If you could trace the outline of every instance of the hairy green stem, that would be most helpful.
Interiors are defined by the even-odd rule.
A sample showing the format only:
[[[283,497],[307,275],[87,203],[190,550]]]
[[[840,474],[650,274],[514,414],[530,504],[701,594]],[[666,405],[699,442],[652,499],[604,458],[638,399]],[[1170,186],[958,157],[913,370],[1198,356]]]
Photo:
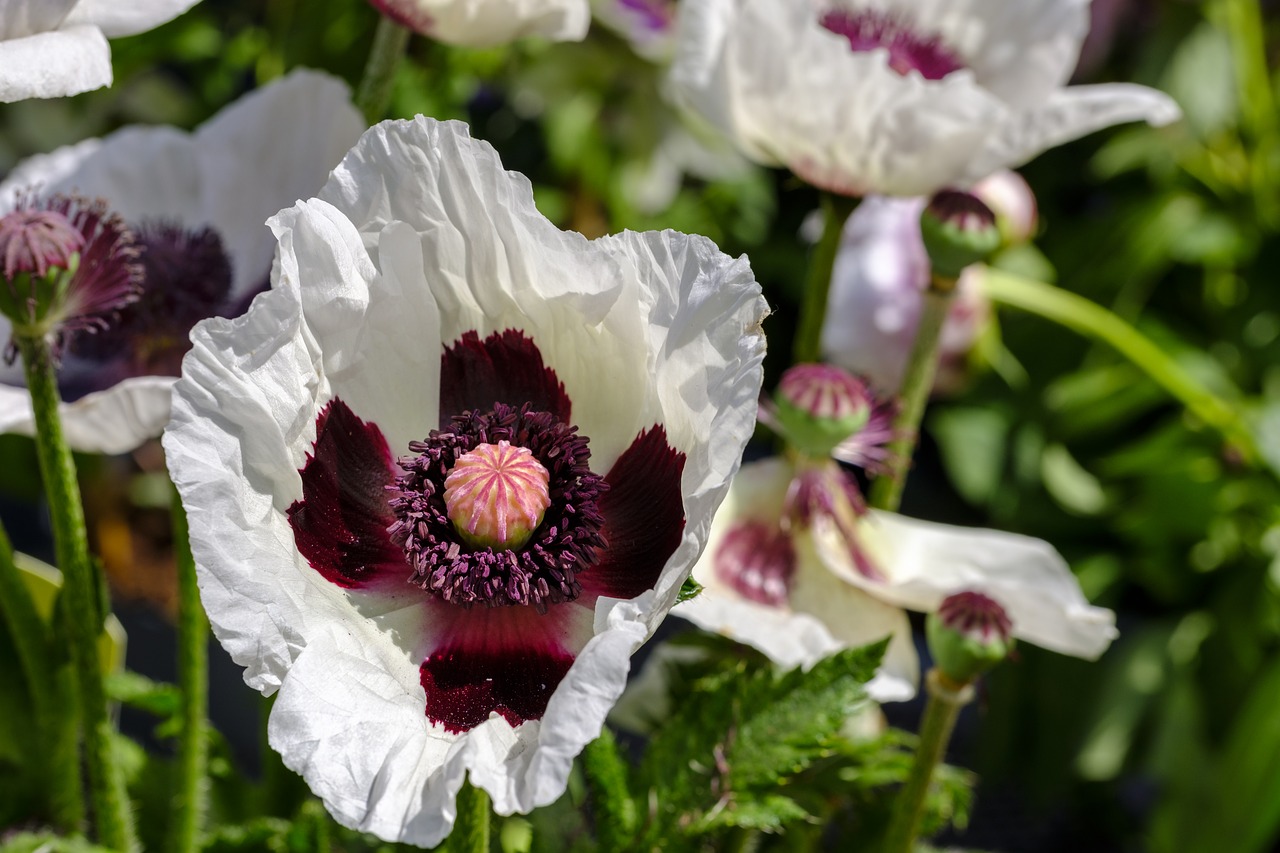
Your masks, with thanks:
[[[469,780],[464,783],[457,796],[457,820],[448,841],[448,850],[454,853],[488,853],[490,846],[491,803],[488,794],[482,789],[472,786]]]
[[[1178,362],[1127,322],[1103,307],[1070,291],[994,269],[986,269],[981,280],[985,291],[993,301],[1036,314],[1086,336],[1108,344],[1184,405],[1198,418],[1217,430],[1238,449],[1248,462],[1254,463],[1260,458],[1253,435],[1244,422],[1240,411],[1208,389],[1183,368]]]
[[[86,528],[74,462],[63,435],[58,409],[59,401],[53,359],[46,339],[16,336],[32,401],[38,458],[50,511],[56,557],[64,578],[62,600],[81,713],[83,741],[97,838],[102,845],[121,852],[137,850],[136,836],[123,778],[114,756],[112,740],[114,734],[108,712],[97,648],[104,617],[100,604],[98,570],[90,558]]]
[[[955,684],[934,667],[926,677],[927,699],[914,760],[907,780],[897,794],[882,853],[912,853],[925,808],[925,804],[935,768],[942,760],[960,710],[973,699],[974,691],[972,685]]]
[[[38,729],[39,744],[47,765],[39,770],[47,774],[53,820],[66,831],[79,831],[84,818],[74,727],[69,719],[75,712],[73,696],[58,697],[58,670],[53,664],[50,645],[51,635],[39,613],[15,561],[15,556],[5,530],[0,525],[0,616],[8,627],[30,697]]]
[[[627,849],[634,842],[635,812],[627,784],[627,768],[620,755],[613,734],[605,727],[597,739],[588,744],[583,753],[583,766],[588,786],[591,792],[598,849],[610,853]]]
[[[411,34],[409,30],[382,14],[376,30],[368,59],[355,98],[355,104],[361,111],[370,125],[375,124],[385,117],[390,100],[398,67],[404,55]]]
[[[793,362],[797,364],[818,361],[821,355],[821,335],[827,309],[832,274],[845,223],[857,204],[859,199],[824,192],[821,196],[823,219],[823,233],[812,251],[801,298],[800,313],[793,349]]]
[[[208,672],[207,643],[209,628],[207,618],[201,606],[194,562],[190,548],[186,515],[179,496],[175,490],[171,509],[174,551],[176,559],[178,594],[178,675],[181,694],[181,731],[179,748],[177,789],[174,796],[174,812],[167,849],[180,853],[193,853],[198,850],[207,804],[207,734]]]
[[[872,507],[893,511],[898,509],[918,437],[919,429],[936,374],[941,331],[952,300],[954,282],[935,281],[925,292],[917,331],[900,390],[900,408],[893,424],[895,438],[889,444],[889,470],[874,480],[869,499]]]

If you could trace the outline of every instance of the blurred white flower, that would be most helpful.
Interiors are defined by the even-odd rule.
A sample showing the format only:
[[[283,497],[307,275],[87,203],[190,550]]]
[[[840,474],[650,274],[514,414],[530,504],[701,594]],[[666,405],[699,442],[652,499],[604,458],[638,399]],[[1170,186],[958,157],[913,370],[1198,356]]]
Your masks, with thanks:
[[[0,104],[35,98],[51,98],[77,94],[110,85],[113,79],[108,39],[140,33],[166,22],[188,10],[200,0],[15,0],[0,0]]]
[[[529,36],[543,37],[555,41],[580,41],[587,35],[591,17],[589,0],[368,0],[372,5],[394,21],[414,31],[445,43],[471,47],[496,46]]]
[[[701,0],[681,5],[677,59],[671,77],[687,104],[719,126],[749,157],[763,164],[784,166],[816,186],[846,195],[920,196],[948,186],[967,186],[999,169],[1022,164],[1044,150],[1110,125],[1141,119],[1160,126],[1179,117],[1174,101],[1153,89],[1126,84],[1065,87],[1089,25],[1087,0]]]
[[[171,392],[193,323],[210,316],[238,316],[269,281],[274,240],[264,221],[293,201],[316,192],[365,127],[342,81],[313,71],[298,71],[240,99],[190,134],[168,127],[131,127],[22,161],[0,185],[0,212],[12,209],[23,192],[60,193],[102,198],[129,223],[144,249],[141,260],[145,273],[142,296],[103,333],[73,337],[58,376],[65,402],[61,410],[66,439],[77,451],[123,453],[160,434],[169,416]],[[35,427],[20,365],[0,369],[0,432],[30,433]],[[8,338],[8,323],[0,317],[0,341]]]
[[[893,636],[883,666],[869,686],[872,697],[893,702],[913,696],[918,678],[918,663],[902,608],[932,613],[952,592],[980,592],[998,601],[1011,619],[1013,636],[1054,651],[1088,659],[1099,657],[1116,635],[1113,612],[1089,605],[1063,558],[1045,541],[1000,531],[957,527],[861,508],[849,475],[832,462],[796,464],[775,458],[744,465],[714,522],[707,550],[694,569],[694,578],[706,587],[700,596],[677,606],[674,612],[706,629],[754,646],[783,666],[807,665],[837,650]],[[801,514],[796,511],[797,490],[811,491]]]
[[[678,605],[673,612],[703,628],[757,648],[782,667],[809,666],[838,651],[892,637],[884,663],[868,687],[870,695],[880,701],[904,701],[916,694],[919,665],[907,616],[901,608],[887,604],[829,571],[820,560],[812,530],[787,521],[785,508],[797,471],[789,461],[774,458],[743,465],[713,523],[707,548],[692,575],[705,588],[697,597]]]
[[[592,241],[557,229],[537,212],[528,180],[504,170],[494,149],[470,138],[464,125],[420,118],[369,129],[317,197],[283,211],[271,223],[279,241],[272,286],[239,321],[209,320],[196,327],[163,444],[187,510],[204,601],[216,634],[257,690],[279,693],[269,721],[269,740],[344,825],[429,847],[449,833],[465,773],[503,815],[549,803],[562,794],[575,756],[595,736],[625,683],[631,655],[668,612],[699,553],[753,425],[761,381],[763,299],[745,260],[728,258],[707,240],[673,232],[625,233]]]

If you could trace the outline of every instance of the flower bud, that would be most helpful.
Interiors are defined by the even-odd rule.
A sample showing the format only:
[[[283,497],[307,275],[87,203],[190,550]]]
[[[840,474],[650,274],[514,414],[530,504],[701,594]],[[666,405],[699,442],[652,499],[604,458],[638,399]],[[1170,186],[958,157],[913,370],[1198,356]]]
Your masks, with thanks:
[[[1006,658],[1014,647],[1011,622],[1001,605],[981,592],[965,591],[947,597],[935,613],[930,614],[926,621],[926,633],[929,648],[938,669],[951,680],[959,684],[968,683]]]
[[[834,365],[812,363],[793,366],[785,372],[774,396],[774,414],[782,433],[793,448],[810,457],[826,457],[840,443],[863,428],[871,415],[874,399],[863,382]]]
[[[989,207],[971,193],[953,190],[941,190],[931,198],[920,219],[922,238],[930,260],[934,279],[954,282],[966,266],[982,261],[999,248],[1001,238],[995,215]]]

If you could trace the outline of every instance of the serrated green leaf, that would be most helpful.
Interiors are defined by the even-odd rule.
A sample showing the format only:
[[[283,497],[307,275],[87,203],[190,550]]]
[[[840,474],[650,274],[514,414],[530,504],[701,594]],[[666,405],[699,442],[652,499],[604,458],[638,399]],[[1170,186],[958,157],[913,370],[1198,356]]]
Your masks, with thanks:
[[[790,797],[778,794],[767,794],[760,798],[746,797],[733,797],[726,801],[724,807],[714,810],[705,817],[699,829],[706,830],[731,827],[768,832],[780,832],[789,824],[813,819],[807,810]]]

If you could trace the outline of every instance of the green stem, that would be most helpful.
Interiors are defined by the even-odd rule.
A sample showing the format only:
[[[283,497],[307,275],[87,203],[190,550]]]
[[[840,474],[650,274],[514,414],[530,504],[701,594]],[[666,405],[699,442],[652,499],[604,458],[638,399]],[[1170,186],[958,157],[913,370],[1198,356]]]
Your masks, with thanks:
[[[454,853],[488,853],[490,846],[489,837],[490,833],[491,811],[490,798],[483,789],[473,787],[468,779],[460,789],[457,798],[457,818],[453,831],[449,837],[448,850]]]
[[[634,841],[635,813],[627,784],[627,768],[620,755],[614,738],[610,730],[605,727],[597,739],[588,744],[583,753],[583,766],[588,786],[591,792],[598,849],[607,853],[626,850]]]
[[[935,281],[925,292],[917,332],[909,358],[900,392],[901,406],[893,424],[895,437],[889,446],[889,470],[875,479],[870,494],[870,506],[891,511],[898,510],[917,440],[923,413],[933,386],[936,373],[941,332],[951,303],[954,282]]]
[[[355,99],[355,103],[370,125],[375,124],[384,118],[390,101],[397,70],[405,52],[411,31],[382,14],[378,24],[371,49]]]
[[[208,622],[200,601],[194,561],[191,554],[186,515],[179,496],[175,490],[171,509],[174,549],[177,567],[178,603],[178,672],[181,691],[181,712],[182,726],[178,760],[178,785],[174,800],[175,811],[167,849],[181,853],[193,853],[198,849],[207,803],[207,745],[208,660],[207,655]]]
[[[1168,354],[1132,326],[1105,308],[1069,291],[1044,283],[1023,278],[989,267],[982,276],[983,287],[992,300],[1044,317],[1081,334],[1108,344],[1184,405],[1198,418],[1219,431],[1252,463],[1260,457],[1253,437],[1237,409],[1205,387]]]
[[[857,205],[859,199],[823,192],[820,197],[823,216],[823,231],[818,243],[813,248],[801,298],[800,314],[793,349],[793,360],[796,364],[819,361],[821,353],[821,333],[827,309],[832,272],[846,221]]]
[[[14,336],[24,363],[27,384],[32,400],[38,459],[50,510],[57,561],[64,577],[63,602],[82,718],[82,733],[98,840],[104,846],[120,851],[133,851],[138,847],[123,778],[113,753],[113,730],[110,722],[96,643],[104,620],[99,601],[99,577],[89,554],[87,534],[74,462],[64,438],[58,412],[59,400],[51,351],[46,339]]]
[[[31,700],[37,724],[40,747],[48,766],[46,770],[50,783],[50,801],[55,822],[67,831],[79,831],[84,818],[75,736],[64,739],[64,730],[70,727],[75,702],[60,703],[55,682],[57,675],[50,654],[51,637],[16,564],[11,544],[4,529],[0,525],[0,616],[8,627]]]
[[[908,779],[898,792],[886,837],[883,853],[912,853],[923,815],[925,804],[935,768],[942,760],[960,710],[973,699],[974,691],[971,685],[956,685],[934,668],[926,676],[927,699],[914,760]]]

